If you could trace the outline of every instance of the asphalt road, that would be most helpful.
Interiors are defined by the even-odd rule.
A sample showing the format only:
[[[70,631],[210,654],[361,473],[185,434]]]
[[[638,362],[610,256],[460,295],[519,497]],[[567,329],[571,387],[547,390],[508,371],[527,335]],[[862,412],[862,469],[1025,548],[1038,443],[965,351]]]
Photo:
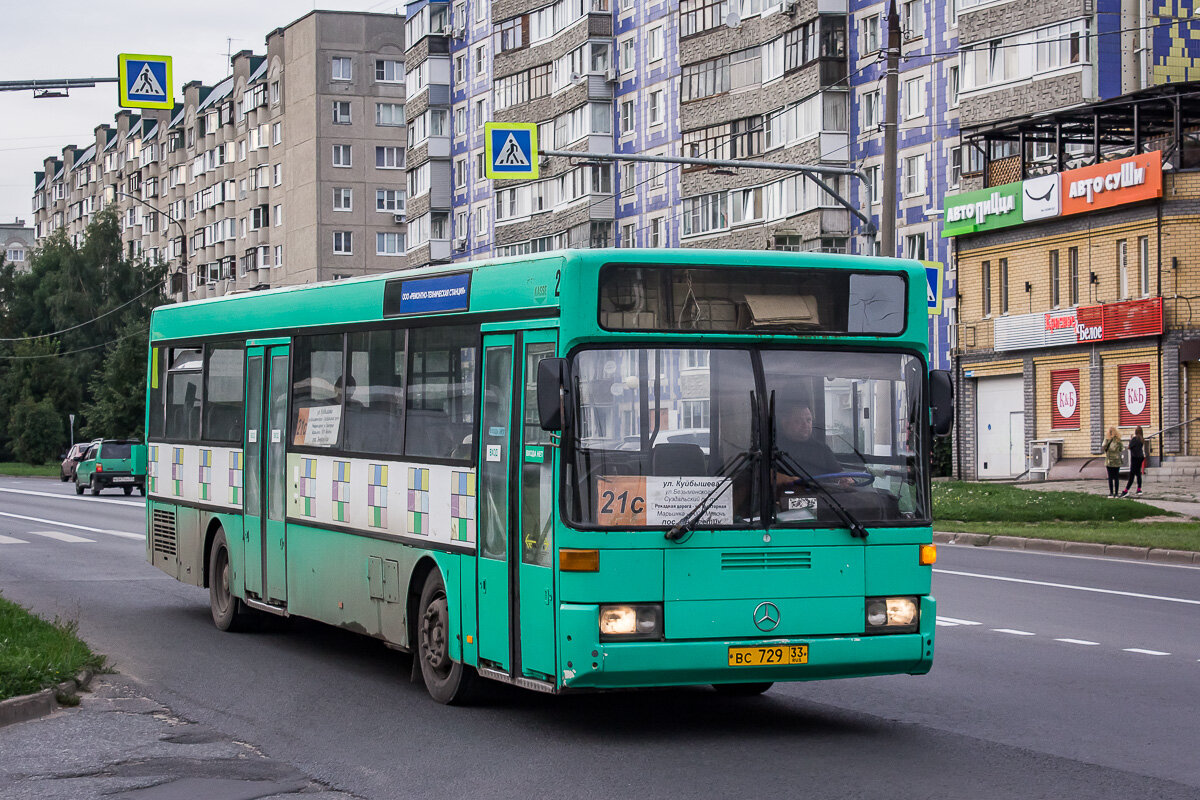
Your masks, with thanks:
[[[409,683],[410,661],[372,641],[299,620],[250,634],[221,634],[211,626],[206,591],[177,583],[145,563],[141,500],[114,493],[77,498],[66,485],[44,480],[0,478],[0,592],[42,614],[79,620],[81,635],[173,712],[254,747],[329,786],[359,797],[554,798],[793,796],[885,798],[1200,798],[1200,762],[1195,758],[1200,657],[1200,572],[1197,568],[942,545],[935,580],[940,626],[932,674],[777,686],[760,699],[726,699],[704,688],[554,698],[498,686],[477,708],[447,708],[431,702],[420,684]]]

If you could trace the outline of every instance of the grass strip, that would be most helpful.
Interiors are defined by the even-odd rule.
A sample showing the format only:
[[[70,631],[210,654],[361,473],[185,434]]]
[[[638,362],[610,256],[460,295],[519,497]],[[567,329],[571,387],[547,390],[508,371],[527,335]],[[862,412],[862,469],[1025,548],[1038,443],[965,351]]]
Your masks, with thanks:
[[[0,597],[0,700],[34,693],[75,677],[84,667],[100,671],[104,669],[105,657],[94,653],[77,635],[77,623],[57,620],[49,622],[27,611],[17,604]]]
[[[13,462],[0,462],[0,475],[20,477],[59,477],[61,473],[61,465],[56,463],[43,465],[35,465]]]
[[[1022,490],[1009,485],[940,481],[933,484],[934,519],[970,522],[1032,523],[1055,522],[1126,522],[1152,516],[1181,516],[1135,500],[1111,498],[1080,492]]]
[[[965,532],[1067,541],[1191,551],[1200,551],[1200,523],[1168,522],[1145,523],[1141,522],[1102,522],[1086,524],[1061,522],[1032,523],[968,522],[949,520],[936,520],[933,527],[938,532]]]

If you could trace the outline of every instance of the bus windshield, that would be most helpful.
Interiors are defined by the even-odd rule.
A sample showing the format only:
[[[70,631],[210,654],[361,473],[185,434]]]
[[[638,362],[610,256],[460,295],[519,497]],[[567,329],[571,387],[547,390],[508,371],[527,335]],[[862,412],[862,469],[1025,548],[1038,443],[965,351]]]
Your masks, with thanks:
[[[671,527],[699,504],[709,501],[698,526],[707,528],[780,526],[825,527],[842,525],[832,506],[835,501],[863,524],[928,524],[930,513],[921,418],[924,363],[908,353],[754,348],[634,348],[582,350],[573,359],[575,412],[565,474],[567,519],[578,527]]]

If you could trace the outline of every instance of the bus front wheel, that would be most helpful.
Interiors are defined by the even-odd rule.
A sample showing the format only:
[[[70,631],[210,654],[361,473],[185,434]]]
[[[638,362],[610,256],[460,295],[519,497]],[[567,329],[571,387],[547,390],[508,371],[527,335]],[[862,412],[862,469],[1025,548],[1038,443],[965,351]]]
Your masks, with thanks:
[[[435,568],[427,577],[420,597],[416,629],[417,646],[416,653],[425,685],[432,698],[440,703],[451,705],[467,702],[475,676],[470,667],[452,659],[449,652],[450,634],[450,619],[447,595],[443,579]]]
[[[247,614],[240,599],[232,594],[232,570],[226,538],[223,529],[218,529],[212,545],[209,558],[209,584],[211,613],[215,626],[222,631],[234,631],[243,629]]]

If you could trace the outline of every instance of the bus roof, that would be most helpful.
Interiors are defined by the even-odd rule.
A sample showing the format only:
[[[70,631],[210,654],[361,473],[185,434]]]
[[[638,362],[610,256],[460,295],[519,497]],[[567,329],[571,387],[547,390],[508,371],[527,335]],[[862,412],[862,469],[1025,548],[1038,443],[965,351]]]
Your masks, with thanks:
[[[511,257],[431,266],[319,283],[296,285],[256,292],[245,292],[157,307],[152,314],[150,341],[256,334],[262,336],[289,335],[300,329],[353,325],[383,320],[443,316],[446,312],[416,304],[411,312],[385,314],[385,292],[390,284],[422,285],[439,277],[462,276],[466,305],[449,311],[468,312],[476,318],[553,318],[559,315],[561,273],[589,272],[611,263],[740,267],[818,267],[909,272],[914,278],[924,270],[917,261],[806,252],[724,250],[691,248],[657,250],[628,248],[565,250]]]

